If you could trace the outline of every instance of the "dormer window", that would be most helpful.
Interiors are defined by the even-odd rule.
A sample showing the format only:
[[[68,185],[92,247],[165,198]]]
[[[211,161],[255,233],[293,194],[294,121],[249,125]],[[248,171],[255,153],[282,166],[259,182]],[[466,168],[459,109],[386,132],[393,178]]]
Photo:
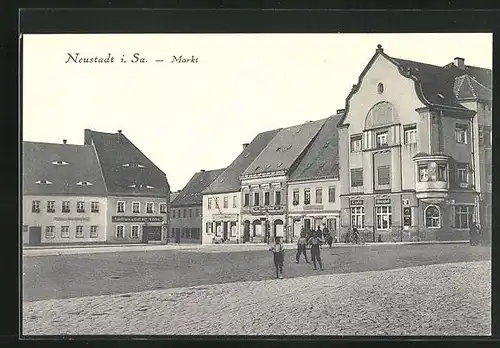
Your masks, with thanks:
[[[441,99],[444,99],[444,95],[439,93],[439,94],[436,95]]]
[[[269,164],[267,166],[266,164],[266,169],[268,169],[272,166]]]
[[[135,184],[131,184],[133,185],[128,185],[129,188],[135,188],[138,186]]]
[[[48,180],[39,180],[34,183],[39,184],[43,184],[48,185],[52,184],[52,182]]]
[[[288,145],[287,150],[291,149],[292,145]]]
[[[278,147],[277,146],[276,151],[278,151],[282,148],[280,147]]]
[[[55,160],[57,161],[53,161],[52,164],[57,165],[66,165],[69,163],[61,160]]]
[[[93,185],[93,184],[87,181],[81,181],[77,183],[77,185],[82,186],[89,186]]]
[[[144,166],[139,163],[127,163],[122,165],[123,167],[140,168],[145,168]]]
[[[328,147],[329,143],[329,141],[328,141],[324,144],[323,148],[324,148]]]
[[[249,153],[248,152],[244,154],[244,156],[245,158],[249,156]]]
[[[255,169],[255,171],[259,170],[260,168],[260,166],[257,166]]]

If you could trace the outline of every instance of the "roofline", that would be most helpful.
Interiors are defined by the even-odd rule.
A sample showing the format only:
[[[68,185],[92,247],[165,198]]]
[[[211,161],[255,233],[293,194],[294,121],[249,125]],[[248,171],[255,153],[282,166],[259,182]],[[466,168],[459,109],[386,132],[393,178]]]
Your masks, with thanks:
[[[125,193],[111,192],[113,193],[108,193],[108,197],[133,197],[142,198],[140,197],[147,198],[166,198],[166,196],[162,194],[149,194],[147,195],[139,193],[133,194],[135,193]]]
[[[102,168],[101,163],[98,152],[95,147],[92,137],[92,130],[91,132],[91,140],[92,140],[90,145],[86,145],[92,147],[92,151],[93,151],[96,157],[99,169],[104,186],[105,189],[107,193],[109,193],[105,178],[103,172]]]
[[[227,194],[236,193],[240,193],[241,191],[241,184],[240,187],[238,190],[235,191],[233,190],[217,191],[205,192],[203,190],[202,195],[202,196],[207,195]]]
[[[203,204],[203,202],[198,202],[200,203],[195,203],[181,204],[175,205],[171,204],[171,207],[174,208],[185,207],[202,206]]]
[[[100,198],[104,197],[108,197],[109,196],[105,193],[101,194],[78,193],[69,192],[51,193],[39,193],[23,192],[23,197],[26,196],[68,196],[89,197],[100,197]]]
[[[337,176],[323,176],[321,177],[307,178],[289,179],[288,181],[291,185],[291,183],[295,184],[308,183],[315,181],[318,182],[335,181],[339,181],[341,177]]]
[[[122,133],[121,136],[123,136],[131,145],[153,165],[156,169],[162,173],[166,180],[168,184],[168,181],[166,175],[166,173],[161,170],[153,161],[149,159],[149,157],[144,154],[135,144]]]
[[[32,141],[25,140],[21,141],[24,143],[37,144],[54,145],[65,146],[70,146],[85,147],[89,147],[92,145],[80,144],[69,144],[50,142],[44,142]]]

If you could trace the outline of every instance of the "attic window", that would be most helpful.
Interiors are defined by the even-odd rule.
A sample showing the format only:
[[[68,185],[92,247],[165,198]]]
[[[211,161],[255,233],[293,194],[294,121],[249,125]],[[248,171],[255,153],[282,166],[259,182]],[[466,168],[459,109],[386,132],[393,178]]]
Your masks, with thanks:
[[[260,166],[257,166],[255,169],[255,171],[259,170],[260,168]]]
[[[277,146],[276,151],[278,151],[282,148],[280,147],[278,147]]]
[[[287,150],[291,149],[292,145],[288,145]]]
[[[299,133],[301,129],[302,128],[298,128],[295,133]]]
[[[128,185],[129,188],[135,188],[138,186],[135,184],[131,184],[133,185]]]
[[[39,180],[34,183],[39,184],[44,184],[49,185],[53,183],[47,180]]]
[[[81,181],[77,183],[77,185],[82,186],[90,186],[93,184],[87,181]]]
[[[140,168],[144,168],[144,166],[138,163],[126,163],[121,166],[126,167]]]
[[[323,148],[324,148],[328,147],[329,143],[329,141],[328,141],[324,144]]]
[[[224,178],[223,177],[220,181],[220,183],[223,183],[224,182]]]
[[[381,94],[384,92],[384,87],[383,83],[378,83],[377,88],[378,93]]]
[[[269,163],[267,166],[266,164],[266,169],[270,168],[271,166]]]
[[[279,162],[277,166],[280,167],[282,166],[282,162],[280,162],[280,164]]]
[[[249,156],[249,153],[248,152],[244,154],[244,156],[245,158]]]
[[[57,161],[53,161],[52,164],[57,165],[66,165],[69,163],[64,161],[58,160]]]
[[[439,94],[436,95],[441,99],[444,99],[444,95],[439,93]]]

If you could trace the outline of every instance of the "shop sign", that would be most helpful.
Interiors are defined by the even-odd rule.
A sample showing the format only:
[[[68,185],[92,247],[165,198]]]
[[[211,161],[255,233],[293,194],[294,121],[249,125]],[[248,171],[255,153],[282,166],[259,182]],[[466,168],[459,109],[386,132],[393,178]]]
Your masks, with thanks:
[[[156,222],[162,222],[164,217],[160,216],[112,216],[112,222],[123,222],[127,223],[138,222],[144,223],[149,222],[155,223]]]
[[[375,202],[376,204],[385,205],[391,204],[391,199],[389,198],[386,198],[382,199],[376,199]]]
[[[215,214],[217,215],[213,215],[213,221],[234,220],[237,220],[237,215],[233,214]]]
[[[264,207],[254,206],[256,207],[252,207],[252,212],[255,213],[264,213],[268,212],[271,213],[282,210],[282,207],[280,206],[274,206]]]
[[[304,205],[303,209],[306,210],[323,210],[323,205]]]
[[[350,201],[350,205],[352,206],[357,205],[363,205],[363,200],[361,199],[351,199]]]
[[[90,217],[54,217],[54,221],[90,221]]]

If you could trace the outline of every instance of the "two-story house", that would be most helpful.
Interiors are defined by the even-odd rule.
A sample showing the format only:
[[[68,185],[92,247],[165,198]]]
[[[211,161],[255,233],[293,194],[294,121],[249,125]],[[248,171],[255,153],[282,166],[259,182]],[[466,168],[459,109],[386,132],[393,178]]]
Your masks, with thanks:
[[[224,169],[219,169],[210,171],[202,170],[194,174],[184,188],[180,191],[172,202],[171,207],[170,240],[177,243],[192,243],[201,244],[202,240],[202,191],[209,185],[222,173]]]
[[[241,185],[239,177],[275,136],[280,129],[260,133],[249,143],[243,144],[243,148],[240,154],[203,192],[203,244],[209,244],[214,242],[239,243],[250,242],[250,235],[248,231],[241,233]]]
[[[338,110],[336,115],[328,118],[314,140],[289,177],[288,184],[288,225],[291,229],[291,241],[299,239],[301,231],[317,230],[318,226],[322,229],[326,226],[334,238],[340,239],[339,231],[340,211],[339,187],[338,140],[338,133],[336,125],[343,114],[343,110]]]
[[[249,236],[250,241],[257,242],[266,242],[273,241],[275,237],[284,237],[285,241],[289,240],[291,236],[290,230],[286,224],[288,220],[288,207],[287,183],[289,176],[324,124],[326,119],[324,119],[281,129],[256,158],[240,176],[242,197],[241,219],[245,235]]]
[[[379,45],[346,100],[345,113],[339,122],[339,147],[346,150],[339,153],[341,198],[341,227],[344,233],[350,228],[356,227],[365,233],[365,238],[386,241],[425,240],[446,240],[467,239],[470,224],[480,220],[479,203],[488,196],[478,184],[478,178],[487,167],[479,153],[479,126],[482,126],[483,148],[485,133],[489,139],[488,133],[491,122],[491,70],[466,66],[463,59],[457,57],[454,62],[445,66],[438,66],[391,57],[387,55]]]

